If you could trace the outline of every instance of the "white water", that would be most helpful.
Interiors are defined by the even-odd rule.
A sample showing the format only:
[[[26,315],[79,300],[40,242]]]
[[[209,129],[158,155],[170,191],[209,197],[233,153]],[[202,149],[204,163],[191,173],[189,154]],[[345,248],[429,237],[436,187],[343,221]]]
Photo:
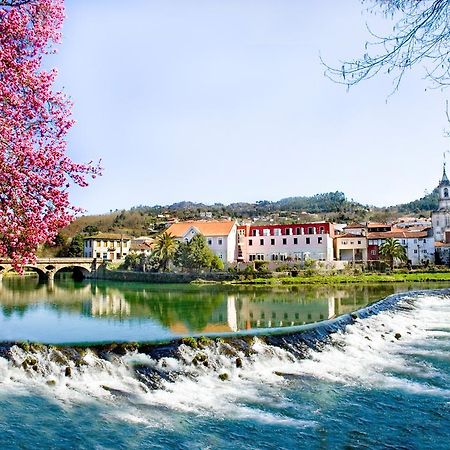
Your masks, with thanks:
[[[307,379],[325,380],[329,384],[359,386],[365,389],[389,389],[450,398],[448,375],[441,372],[426,360],[448,360],[448,353],[441,347],[449,344],[450,298],[422,296],[415,300],[413,309],[387,311],[347,326],[344,332],[335,333],[323,351],[310,351],[308,359],[298,360],[288,351],[264,344],[261,340],[255,339],[252,348],[256,353],[247,358],[241,351],[230,357],[224,354],[225,344],[214,345],[203,350],[194,350],[185,346],[181,347],[182,359],[164,358],[157,362],[143,354],[135,353],[105,361],[88,351],[84,358],[85,365],[77,368],[72,361],[55,362],[63,357],[58,350],[49,350],[30,355],[37,359],[37,371],[20,367],[24,359],[31,356],[16,346],[13,350],[13,362],[0,358],[0,395],[42,395],[68,408],[90,402],[104,406],[104,417],[151,427],[175,426],[170,418],[170,412],[185,412],[216,418],[251,419],[256,422],[301,427],[315,427],[315,420],[300,420],[292,418],[290,413],[303,405],[293,404],[286,395],[286,389],[290,384],[289,377],[296,376],[301,388],[303,379],[307,390]],[[138,363],[157,367],[162,371],[183,372],[174,383],[163,381],[163,388],[152,391],[134,377],[130,366]],[[209,367],[195,366],[190,362],[199,351],[208,355]],[[66,377],[63,371],[68,364],[72,369],[72,377]],[[235,362],[237,356],[243,360],[243,368],[237,368]],[[228,374],[228,381],[220,381],[219,374]],[[285,378],[274,372],[288,374]],[[401,334],[400,339],[395,338],[396,333]]]

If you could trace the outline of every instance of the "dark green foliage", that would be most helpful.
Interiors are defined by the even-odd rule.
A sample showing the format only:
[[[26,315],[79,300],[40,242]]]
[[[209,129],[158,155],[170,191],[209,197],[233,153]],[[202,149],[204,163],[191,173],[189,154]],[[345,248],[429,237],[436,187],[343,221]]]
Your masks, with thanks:
[[[402,213],[415,213],[432,211],[437,210],[438,206],[439,198],[439,192],[437,188],[430,193],[419,199],[405,204],[398,205],[397,210]]]
[[[174,264],[185,269],[196,270],[208,269],[215,270],[222,270],[224,266],[222,261],[211,251],[206,242],[205,237],[201,235],[197,235],[192,238],[190,242],[181,243],[177,251],[175,258]]]
[[[92,235],[97,233],[100,231],[98,227],[95,225],[86,225],[82,230],[82,232],[87,234],[88,235]]]
[[[80,234],[78,234],[73,237],[68,246],[62,249],[60,253],[60,256],[67,257],[82,257],[83,255],[83,236]]]

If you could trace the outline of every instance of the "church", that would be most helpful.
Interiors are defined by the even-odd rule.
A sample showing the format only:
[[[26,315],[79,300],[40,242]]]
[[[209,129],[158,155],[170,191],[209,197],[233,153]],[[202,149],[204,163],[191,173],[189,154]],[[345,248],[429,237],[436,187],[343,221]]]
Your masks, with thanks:
[[[435,255],[436,263],[450,265],[450,182],[446,173],[446,163],[444,163],[442,178],[438,186],[439,196],[439,200],[438,209],[432,213],[432,223],[435,242]]]

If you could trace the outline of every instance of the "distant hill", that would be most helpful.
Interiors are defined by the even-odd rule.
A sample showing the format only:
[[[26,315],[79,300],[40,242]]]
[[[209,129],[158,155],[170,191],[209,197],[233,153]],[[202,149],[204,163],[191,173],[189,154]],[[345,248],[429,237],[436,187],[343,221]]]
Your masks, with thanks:
[[[166,223],[171,219],[186,220],[197,220],[203,218],[221,219],[228,218],[266,222],[271,220],[281,223],[306,222],[317,220],[328,220],[338,222],[347,222],[373,220],[391,220],[396,217],[409,214],[420,215],[426,215],[437,208],[439,192],[435,191],[417,200],[408,203],[382,208],[370,207],[346,198],[344,193],[338,191],[318,194],[311,196],[288,197],[277,201],[260,200],[254,203],[238,202],[227,205],[219,203],[209,205],[187,201],[178,202],[171,205],[135,206],[128,210],[119,210],[102,215],[82,216],[61,232],[62,236],[71,237],[78,233],[90,234],[96,231],[109,232],[120,232],[136,236],[156,234],[165,228]]]
[[[432,192],[417,200],[412,201],[408,203],[402,204],[392,207],[397,209],[401,213],[412,213],[416,214],[423,213],[428,213],[437,209],[438,207],[439,196],[439,192],[437,188],[432,191]]]

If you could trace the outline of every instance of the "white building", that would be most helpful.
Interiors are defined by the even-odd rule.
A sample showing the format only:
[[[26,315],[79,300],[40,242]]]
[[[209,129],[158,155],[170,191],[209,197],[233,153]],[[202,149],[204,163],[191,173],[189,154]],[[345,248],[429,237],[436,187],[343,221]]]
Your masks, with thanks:
[[[98,234],[90,236],[84,238],[83,256],[89,258],[97,258],[105,260],[121,260],[129,253],[131,245],[131,238],[120,234],[108,233],[98,233]]]
[[[179,241],[185,242],[189,242],[195,235],[200,234],[204,236],[209,247],[219,258],[225,262],[230,263],[234,262],[236,250],[236,234],[237,226],[235,221],[190,221],[172,224],[166,231]]]
[[[333,246],[334,229],[332,224],[327,222],[319,223],[280,225],[246,225],[238,227],[238,247],[237,260],[242,262],[261,261],[304,261],[309,259],[327,261],[332,261],[334,253]]]
[[[407,230],[394,228],[390,231],[386,232],[378,232],[368,233],[368,248],[374,257],[369,259],[380,259],[379,248],[388,238],[397,240],[405,249],[408,262],[414,266],[420,265],[429,262],[434,263],[435,259],[435,249],[433,232],[431,228],[427,228],[420,230]]]
[[[439,194],[439,202],[438,209],[432,213],[432,223],[435,241],[438,242],[450,242],[446,235],[448,232],[450,235],[450,182],[446,174],[446,169],[444,163],[443,176],[438,186]]]

